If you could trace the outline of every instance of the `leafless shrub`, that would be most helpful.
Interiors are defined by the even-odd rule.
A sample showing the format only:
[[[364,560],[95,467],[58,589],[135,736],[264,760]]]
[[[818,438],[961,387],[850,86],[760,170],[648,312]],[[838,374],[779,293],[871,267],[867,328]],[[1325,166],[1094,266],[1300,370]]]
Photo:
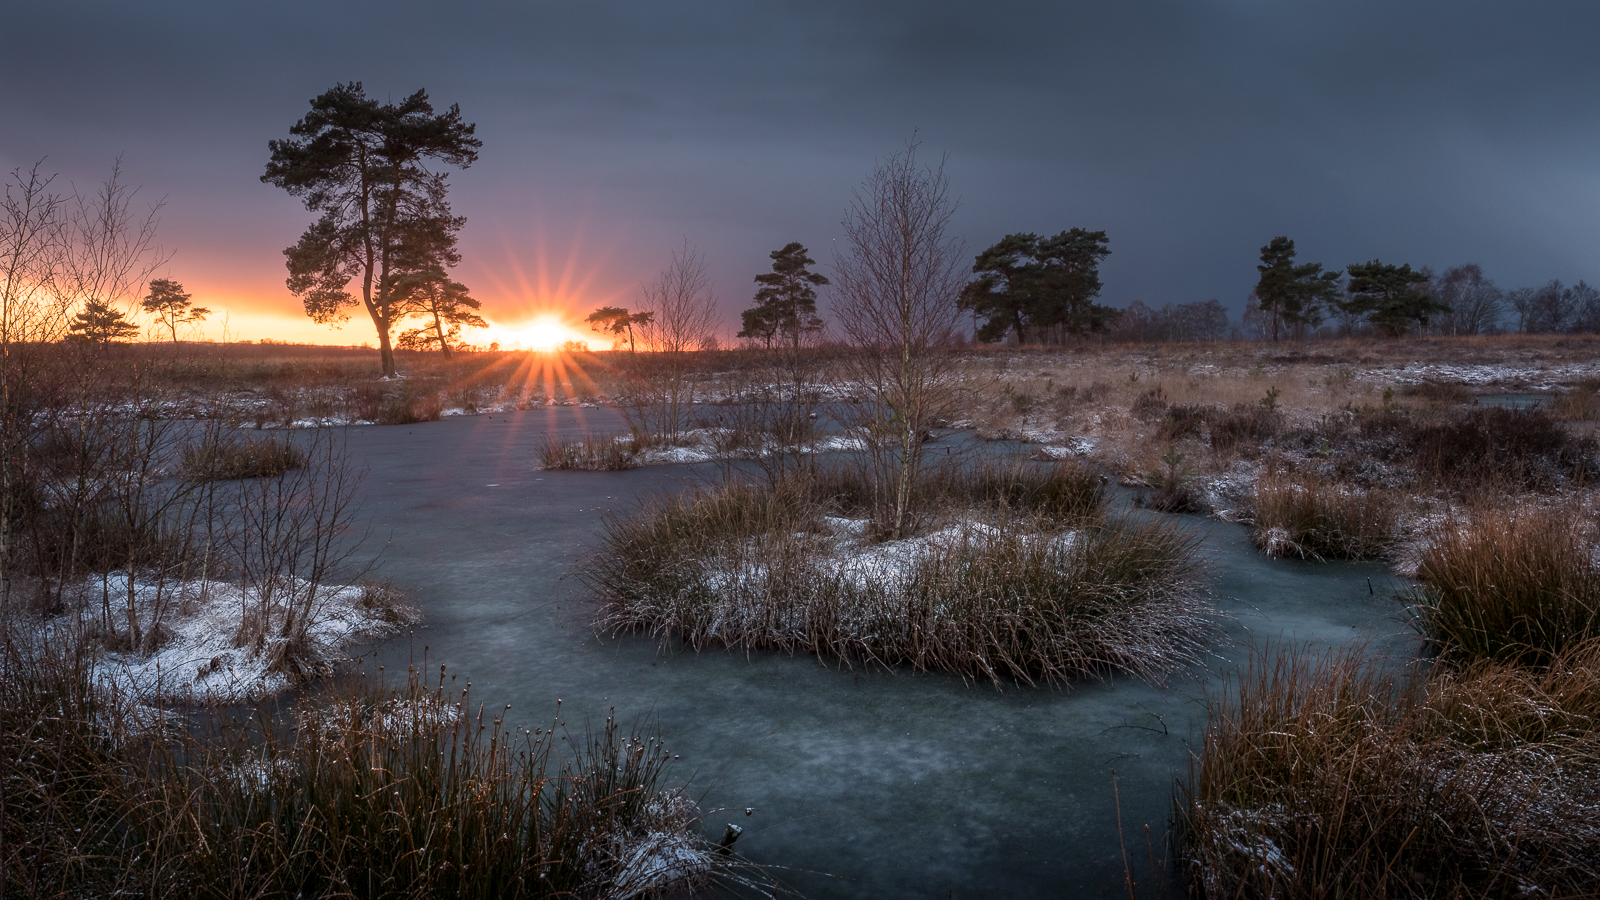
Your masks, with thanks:
[[[651,348],[645,368],[640,368],[638,359],[629,359],[630,393],[620,407],[638,438],[656,436],[675,441],[689,426],[690,412],[695,402],[698,373],[687,357],[701,350],[703,343],[714,334],[717,313],[705,255],[686,240],[681,251],[672,253],[671,261],[654,282],[642,286],[649,319],[640,325],[640,336]]]
[[[219,568],[246,588],[235,645],[268,657],[273,668],[297,679],[312,676],[323,666],[308,636],[336,576],[347,584],[359,578],[361,571],[344,571],[359,547],[359,535],[354,534],[356,492],[361,476],[349,463],[342,435],[334,429],[312,429],[301,439],[306,464],[275,477],[211,483],[216,494],[210,527],[213,541],[224,550]]]

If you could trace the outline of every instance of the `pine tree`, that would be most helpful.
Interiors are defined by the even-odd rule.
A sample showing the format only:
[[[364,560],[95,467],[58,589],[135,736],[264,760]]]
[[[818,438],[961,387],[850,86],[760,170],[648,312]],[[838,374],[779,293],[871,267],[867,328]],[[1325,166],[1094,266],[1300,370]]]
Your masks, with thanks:
[[[439,256],[422,265],[415,257],[416,246],[453,251],[454,237],[466,220],[453,215],[446,200],[446,175],[429,167],[444,164],[465,169],[474,162],[483,143],[474,136],[475,126],[464,121],[457,105],[437,115],[424,90],[393,104],[368,99],[360,82],[337,85],[311,102],[311,111],[291,128],[291,139],[269,141],[271,157],[262,181],[285,189],[321,216],[285,254],[290,292],[302,298],[308,316],[320,324],[347,321],[350,307],[360,304],[368,314],[377,330],[383,376],[395,375],[390,331],[412,312],[395,290],[401,275],[435,265],[442,268],[454,265],[458,258]],[[347,286],[355,278],[361,285],[359,297],[353,297]]]
[[[143,310],[154,315],[169,329],[173,343],[178,343],[177,329],[179,325],[203,321],[211,312],[208,308],[193,306],[191,295],[183,290],[182,285],[170,279],[153,279],[149,284],[150,293],[142,301]]]
[[[423,319],[425,324],[407,330],[400,335],[396,345],[406,349],[421,349],[435,344],[446,359],[451,358],[451,345],[459,340],[462,327],[487,328],[487,322],[475,312],[482,307],[480,301],[472,297],[464,285],[450,280],[441,268],[405,275],[394,288],[398,303],[402,303],[411,316]]]
[[[69,321],[67,339],[74,342],[106,344],[125,341],[137,337],[140,329],[120,311],[103,301],[95,299],[86,301],[83,309]]]
[[[787,336],[793,348],[798,349],[803,334],[822,330],[822,323],[816,312],[816,287],[828,285],[830,281],[821,274],[810,272],[808,267],[814,263],[805,247],[796,241],[770,253],[773,272],[756,275],[754,280],[762,286],[755,295],[756,305],[742,313],[744,328],[736,336],[763,340],[769,350],[774,339],[781,335]]]
[[[1106,232],[1074,228],[1045,239],[1031,233],[1010,234],[978,256],[971,270],[980,276],[964,288],[958,306],[986,320],[977,328],[976,338],[983,341],[1000,341],[1009,333],[1016,333],[1018,344],[1045,339],[1050,333],[1079,335],[1105,330],[1121,310],[1092,302],[1102,289],[1097,266],[1110,253]]]
[[[1294,264],[1295,246],[1293,241],[1285,236],[1277,236],[1261,249],[1261,263],[1257,267],[1260,277],[1254,292],[1262,310],[1271,316],[1271,340],[1278,341],[1280,324],[1298,329],[1320,325],[1325,306],[1338,296],[1338,270],[1324,272],[1321,263]]]
[[[616,339],[626,334],[630,351],[636,351],[634,334],[633,330],[635,326],[648,326],[654,322],[654,313],[650,311],[631,313],[625,308],[608,306],[596,309],[585,320],[596,333],[610,333]]]
[[[1412,269],[1409,264],[1398,266],[1382,263],[1376,259],[1363,264],[1352,264],[1346,268],[1351,278],[1348,289],[1349,297],[1341,306],[1348,312],[1366,315],[1374,327],[1392,337],[1402,336],[1414,325],[1426,325],[1432,315],[1449,312],[1449,306],[1433,297],[1431,293],[1422,287],[1430,282],[1430,275]]]

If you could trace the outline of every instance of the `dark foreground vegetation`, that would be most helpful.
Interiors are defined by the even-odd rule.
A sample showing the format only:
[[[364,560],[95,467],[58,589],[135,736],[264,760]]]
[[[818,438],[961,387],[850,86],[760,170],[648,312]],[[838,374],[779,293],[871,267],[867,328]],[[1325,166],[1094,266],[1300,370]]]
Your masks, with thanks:
[[[0,813],[0,897],[286,898],[557,897],[629,898],[703,884],[728,861],[695,836],[695,806],[660,780],[668,757],[657,742],[606,723],[572,737],[561,721],[529,731],[479,707],[443,673],[431,684],[415,671],[400,688],[353,679],[334,680],[353,640],[387,636],[416,617],[398,589],[369,581],[358,495],[361,472],[345,452],[339,419],[405,423],[438,417],[442,391],[405,382],[345,381],[347,355],[317,347],[309,356],[179,343],[180,304],[168,308],[171,342],[130,346],[114,343],[134,330],[114,308],[162,263],[150,250],[153,232],[130,218],[130,195],[113,177],[96,198],[79,198],[73,214],[36,179],[16,183],[0,205]],[[339,381],[345,409],[297,384],[303,365],[313,379]],[[250,426],[297,425],[296,430],[264,435]]]
[[[94,660],[68,639],[40,643],[0,628],[0,786],[0,896],[11,897],[556,897],[630,897],[707,882],[716,857],[693,834],[694,804],[661,783],[670,755],[655,741],[606,721],[597,731],[571,735],[561,720],[529,731],[483,711],[451,676],[427,685],[415,670],[398,691],[353,678],[277,709],[210,708],[141,719],[107,697]]]
[[[1600,644],[1590,640],[1550,659],[1550,666],[1530,667],[1495,661],[1393,671],[1353,650],[1321,657],[1292,653],[1261,657],[1230,695],[1213,698],[1210,722],[1177,817],[1193,887],[1207,897],[1298,898],[1353,897],[1592,897],[1600,879],[1600,730]]]
[[[1415,605],[1418,627],[1438,651],[1433,661],[1395,666],[1353,649],[1321,657],[1292,652],[1261,656],[1231,695],[1214,698],[1206,736],[1178,812],[1181,838],[1195,887],[1209,897],[1590,897],[1600,881],[1600,620],[1597,616],[1594,513],[1567,507],[1479,509],[1448,522],[1423,552]]]

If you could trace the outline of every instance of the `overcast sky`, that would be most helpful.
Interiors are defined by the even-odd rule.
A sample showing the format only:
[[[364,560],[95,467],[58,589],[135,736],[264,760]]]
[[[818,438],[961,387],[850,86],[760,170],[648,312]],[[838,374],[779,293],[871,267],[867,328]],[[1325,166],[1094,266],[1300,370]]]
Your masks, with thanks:
[[[629,303],[686,237],[706,253],[731,334],[771,250],[798,239],[827,270],[851,188],[915,131],[928,161],[942,157],[961,208],[955,222],[972,255],[1009,232],[1104,228],[1110,237],[1103,301],[1116,305],[1221,299],[1237,314],[1256,277],[1259,248],[1278,233],[1294,237],[1303,259],[1338,266],[1374,258],[1442,268],[1473,260],[1504,287],[1600,279],[1600,7],[1592,2],[1129,0],[1090,3],[424,2],[128,3],[22,0],[7,6],[0,59],[0,163],[7,169],[41,159],[64,183],[89,188],[117,156],[145,200],[163,199],[161,242],[176,254],[166,273],[235,317],[235,329],[350,343],[370,338],[365,321],[337,334],[308,323],[284,288],[281,253],[312,219],[292,197],[259,182],[270,139],[284,137],[314,97],[341,81],[362,81],[371,96],[396,99],[424,87],[440,108],[457,102],[485,144],[478,165],[452,176],[452,205],[467,218],[460,275],[497,321],[511,325],[553,302],[580,316],[601,303]]]

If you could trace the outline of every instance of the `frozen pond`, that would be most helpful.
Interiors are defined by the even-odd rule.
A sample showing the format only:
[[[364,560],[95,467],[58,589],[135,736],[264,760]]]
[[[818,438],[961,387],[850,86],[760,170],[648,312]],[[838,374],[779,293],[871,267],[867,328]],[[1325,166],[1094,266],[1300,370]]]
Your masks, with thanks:
[[[775,871],[783,884],[811,897],[1125,897],[1111,775],[1117,772],[1125,834],[1137,877],[1146,872],[1143,825],[1150,824],[1160,856],[1175,776],[1188,770],[1188,748],[1203,729],[1206,679],[1178,678],[1162,688],[1127,679],[1078,684],[1069,690],[965,684],[956,677],[843,669],[806,657],[665,649],[649,637],[600,638],[591,627],[593,611],[573,577],[606,509],[626,510],[644,492],[679,489],[716,474],[715,465],[656,467],[616,473],[541,472],[537,450],[547,433],[620,430],[620,420],[608,410],[555,408],[414,425],[350,429],[349,442],[357,462],[369,465],[362,513],[373,521],[372,546],[386,545],[381,571],[416,598],[426,618],[413,649],[403,637],[379,648],[380,663],[402,671],[412,653],[473,682],[473,696],[493,708],[511,703],[513,723],[545,724],[560,697],[569,728],[600,721],[613,705],[622,721],[650,720],[681,760],[673,771],[708,808],[734,807],[709,816],[706,830],[719,835],[728,821],[746,828],[737,849]],[[1234,616],[1212,669],[1224,673],[1249,656],[1250,644],[1368,640],[1401,655],[1417,648],[1390,595],[1397,584],[1381,564],[1322,564],[1264,559],[1240,527],[1190,518],[1206,534],[1204,551],[1216,566],[1217,603]]]
[[[1549,405],[1552,399],[1552,395],[1544,394],[1487,394],[1474,397],[1474,405],[1509,408],[1516,410],[1526,410]]]

